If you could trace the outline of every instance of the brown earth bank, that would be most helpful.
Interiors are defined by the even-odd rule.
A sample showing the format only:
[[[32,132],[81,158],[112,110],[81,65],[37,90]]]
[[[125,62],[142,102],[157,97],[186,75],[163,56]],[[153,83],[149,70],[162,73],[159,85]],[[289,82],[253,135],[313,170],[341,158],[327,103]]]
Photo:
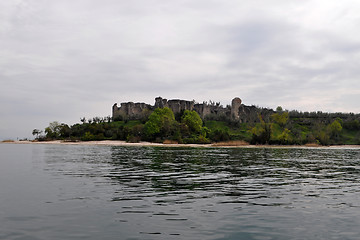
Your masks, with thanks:
[[[341,145],[323,146],[315,144],[297,145],[251,145],[246,142],[242,141],[235,141],[221,142],[209,144],[179,144],[176,142],[171,141],[171,142],[158,143],[144,142],[132,143],[124,141],[105,140],[103,141],[63,141],[59,140],[49,141],[21,141],[5,140],[0,143],[5,144],[52,144],[75,145],[96,145],[119,146],[143,146],[166,147],[185,147],[208,148],[312,148],[335,149],[360,149],[360,145]]]

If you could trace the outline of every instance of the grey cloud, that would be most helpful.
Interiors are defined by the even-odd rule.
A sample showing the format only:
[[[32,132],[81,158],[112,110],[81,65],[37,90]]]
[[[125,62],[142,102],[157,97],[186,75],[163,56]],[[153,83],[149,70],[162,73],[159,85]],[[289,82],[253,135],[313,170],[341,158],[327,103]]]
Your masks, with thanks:
[[[111,114],[111,107],[114,102],[133,101],[153,102],[155,97],[194,99],[201,102],[211,99],[226,104],[230,103],[232,97],[240,96],[247,105],[254,104],[273,108],[278,105],[305,110],[313,106],[337,112],[342,107],[348,111],[360,111],[360,107],[355,104],[360,83],[357,78],[360,74],[358,66],[360,40],[356,32],[350,32],[354,23],[348,20],[356,11],[344,11],[353,6],[344,4],[344,10],[335,16],[342,26],[350,25],[349,30],[338,27],[330,28],[314,21],[314,27],[307,23],[314,18],[314,11],[309,6],[320,6],[314,1],[292,1],[278,0],[263,2],[260,6],[257,1],[167,1],[149,0],[145,5],[143,1],[93,0],[64,1],[27,0],[1,1],[0,28],[0,51],[1,111],[8,113],[0,122],[4,127],[0,131],[0,138],[11,135],[21,124],[21,119],[29,119],[29,123],[15,134],[22,133],[26,136],[34,128],[40,128],[54,120],[74,123],[81,117],[103,116]],[[332,12],[320,12],[320,20],[325,21],[334,17]],[[318,103],[309,105],[313,100]]]

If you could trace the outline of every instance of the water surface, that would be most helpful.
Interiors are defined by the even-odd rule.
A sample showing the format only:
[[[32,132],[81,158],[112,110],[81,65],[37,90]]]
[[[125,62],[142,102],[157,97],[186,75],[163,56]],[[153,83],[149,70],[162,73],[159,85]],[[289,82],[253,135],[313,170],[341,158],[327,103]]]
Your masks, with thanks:
[[[59,145],[30,145],[0,144],[0,239],[222,239],[358,239],[360,220],[360,203],[358,199],[360,188],[360,149],[306,149],[182,148]]]

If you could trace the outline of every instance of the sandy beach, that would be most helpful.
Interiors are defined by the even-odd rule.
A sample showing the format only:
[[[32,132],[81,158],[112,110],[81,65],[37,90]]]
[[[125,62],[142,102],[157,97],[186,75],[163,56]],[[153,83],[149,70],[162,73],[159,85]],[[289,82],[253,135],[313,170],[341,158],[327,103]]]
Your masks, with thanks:
[[[56,140],[52,141],[40,141],[42,142],[34,141],[4,141],[0,143],[5,144],[50,144],[73,145],[93,145],[116,146],[128,146],[147,147],[145,146],[154,147],[182,147],[205,148],[290,148],[288,149],[295,148],[303,148],[307,149],[312,148],[335,149],[360,149],[360,145],[335,145],[331,146],[311,145],[252,145],[248,144],[234,145],[230,143],[226,146],[226,142],[219,145],[215,143],[213,144],[172,144],[156,143],[146,142],[132,143],[124,141],[111,140],[97,141],[81,141],[73,142],[67,141]]]

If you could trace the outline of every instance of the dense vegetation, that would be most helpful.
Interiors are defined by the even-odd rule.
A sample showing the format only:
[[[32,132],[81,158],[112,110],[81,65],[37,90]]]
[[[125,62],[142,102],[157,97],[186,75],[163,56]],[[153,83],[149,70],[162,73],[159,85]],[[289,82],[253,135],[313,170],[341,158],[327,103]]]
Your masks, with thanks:
[[[44,132],[37,129],[33,129],[33,134],[37,140],[51,140],[58,139],[71,141],[114,140],[124,140],[130,142],[148,141],[153,142],[202,143],[221,142],[235,140],[239,140],[254,144],[281,144],[285,145],[316,144],[326,145],[341,144],[360,144],[360,116],[354,114],[311,112],[313,113],[292,111],[283,111],[280,106],[270,116],[264,117],[259,114],[258,121],[245,123],[234,122],[226,119],[220,120],[205,119],[204,122],[195,111],[185,111],[176,118],[170,108],[158,108],[146,118],[139,120],[113,121],[110,117],[102,118],[97,117],[89,120],[82,118],[80,123],[69,126],[63,123],[55,122],[50,123]]]

